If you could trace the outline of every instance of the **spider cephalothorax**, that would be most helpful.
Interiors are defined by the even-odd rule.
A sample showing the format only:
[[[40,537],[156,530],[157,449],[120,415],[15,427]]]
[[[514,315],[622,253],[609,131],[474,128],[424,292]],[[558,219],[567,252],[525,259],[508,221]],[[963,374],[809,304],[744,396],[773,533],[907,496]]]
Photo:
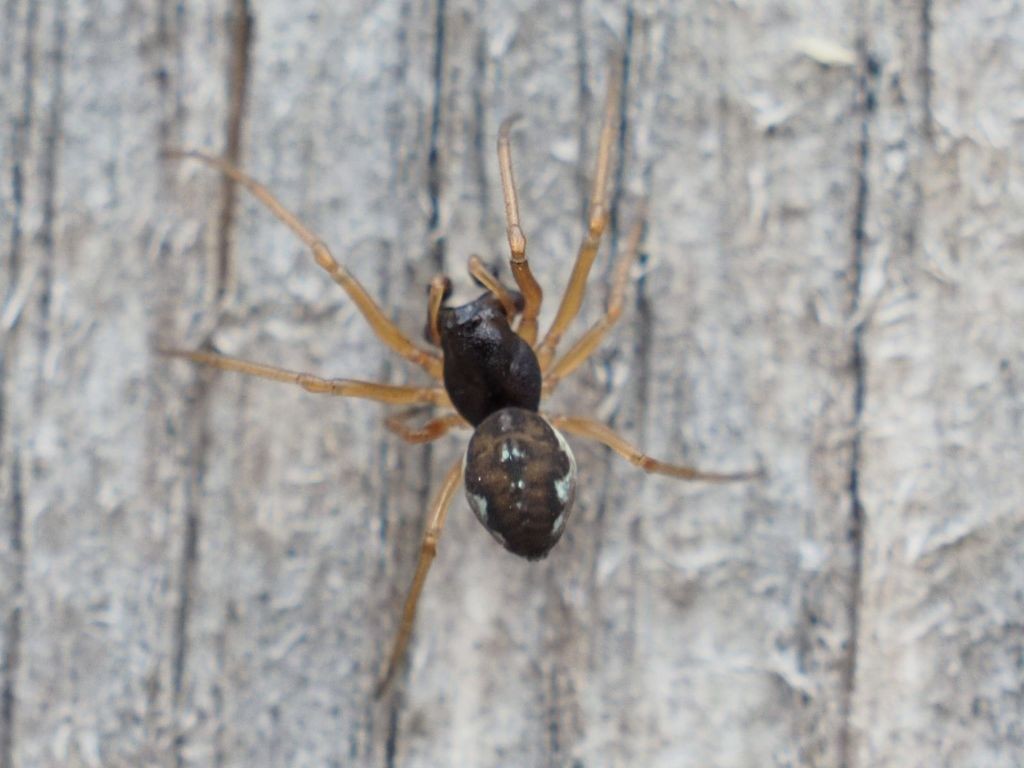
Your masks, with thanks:
[[[199,151],[167,150],[167,156],[198,158],[245,187],[310,248],[317,263],[346,291],[382,342],[398,355],[423,368],[434,381],[432,386],[404,386],[348,379],[327,379],[208,352],[163,349],[164,353],[224,369],[299,385],[312,392],[371,399],[390,405],[434,406],[443,412],[420,426],[409,425],[418,408],[386,419],[386,427],[410,444],[434,441],[454,428],[475,427],[466,454],[451,465],[430,508],[417,566],[378,693],[385,689],[410,639],[415,611],[452,500],[462,477],[471,508],[484,526],[507,550],[531,560],[545,556],[562,535],[576,494],[576,462],[560,431],[599,441],[645,471],[686,479],[722,481],[754,477],[757,473],[714,473],[657,461],[635,448],[604,424],[591,418],[540,414],[539,402],[591,355],[620,316],[630,268],[637,255],[643,230],[643,216],[638,217],[615,268],[605,314],[566,352],[556,357],[557,346],[580,309],[587,279],[608,220],[607,193],[611,154],[617,125],[618,77],[610,78],[586,229],[568,285],[551,326],[541,340],[536,325],[543,295],[529,268],[512,170],[508,119],[499,128],[498,151],[507,224],[511,272],[520,291],[508,290],[474,257],[470,257],[469,272],[488,292],[473,302],[457,307],[445,307],[452,283],[440,275],[429,286],[427,337],[439,351],[417,346],[389,319],[346,268],[336,261],[323,241],[296,218],[268,190],[227,161]]]
[[[455,308],[442,307],[438,314],[437,323],[443,357],[443,382],[455,410],[474,427],[500,408],[515,407],[536,411],[540,404],[542,382],[541,371],[534,350],[510,327],[510,319],[498,298],[490,292],[469,303]]]

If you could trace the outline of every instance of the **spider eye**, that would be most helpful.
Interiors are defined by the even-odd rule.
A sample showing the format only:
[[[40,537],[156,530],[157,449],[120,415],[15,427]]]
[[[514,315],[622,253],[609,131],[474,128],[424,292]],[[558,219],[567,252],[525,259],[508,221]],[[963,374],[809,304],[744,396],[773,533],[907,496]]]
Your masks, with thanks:
[[[545,556],[562,535],[575,497],[576,479],[576,463],[570,448],[561,434],[537,413],[517,408],[506,408],[493,413],[478,426],[468,446],[465,460],[464,483],[467,499],[476,516],[498,542],[510,551],[528,559],[537,559]]]

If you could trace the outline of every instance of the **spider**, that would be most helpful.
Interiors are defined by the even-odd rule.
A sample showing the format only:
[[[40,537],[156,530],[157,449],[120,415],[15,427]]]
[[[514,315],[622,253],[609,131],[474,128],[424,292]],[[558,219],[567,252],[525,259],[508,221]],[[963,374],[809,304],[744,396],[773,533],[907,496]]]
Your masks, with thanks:
[[[556,355],[560,341],[579,312],[589,274],[609,219],[608,179],[618,120],[619,76],[609,78],[585,232],[569,281],[551,326],[542,338],[537,335],[542,290],[529,269],[511,160],[510,129],[518,115],[506,119],[499,128],[497,146],[510,254],[510,268],[519,291],[506,288],[475,255],[470,257],[467,271],[486,291],[475,300],[460,306],[448,306],[452,281],[439,274],[429,284],[426,336],[433,350],[415,344],[385,314],[351,273],[333,257],[326,244],[276,199],[268,189],[225,159],[193,149],[167,149],[165,157],[197,159],[244,187],[308,246],[317,264],[349,295],[380,340],[393,352],[424,369],[435,382],[432,386],[403,386],[349,379],[329,379],[205,351],[160,348],[161,354],[248,375],[296,384],[311,392],[415,407],[386,418],[386,427],[408,443],[428,443],[456,428],[473,428],[466,453],[450,466],[430,506],[415,572],[386,665],[376,691],[379,697],[390,683],[411,637],[416,609],[452,501],[462,479],[468,503],[478,520],[506,550],[532,561],[546,556],[562,535],[575,498],[577,469],[573,453],[560,431],[600,442],[643,470],[680,479],[720,482],[755,478],[760,472],[718,473],[660,461],[641,452],[606,425],[588,417],[541,414],[539,403],[588,359],[620,317],[631,265],[637,257],[646,218],[643,209],[630,231],[625,248],[615,267],[605,313],[561,356]],[[416,410],[427,404],[443,412],[417,427],[409,423]]]

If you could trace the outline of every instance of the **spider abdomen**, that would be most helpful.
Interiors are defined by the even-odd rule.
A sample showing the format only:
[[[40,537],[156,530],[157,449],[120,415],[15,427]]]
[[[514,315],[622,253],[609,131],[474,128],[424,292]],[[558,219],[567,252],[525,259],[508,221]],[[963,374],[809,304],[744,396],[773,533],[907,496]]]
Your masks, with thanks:
[[[559,432],[538,413],[519,408],[505,408],[492,414],[478,426],[468,446],[465,460],[464,481],[467,498],[476,516],[498,542],[514,554],[533,560],[544,557],[561,537],[575,497],[576,481],[576,463],[570,448]]]

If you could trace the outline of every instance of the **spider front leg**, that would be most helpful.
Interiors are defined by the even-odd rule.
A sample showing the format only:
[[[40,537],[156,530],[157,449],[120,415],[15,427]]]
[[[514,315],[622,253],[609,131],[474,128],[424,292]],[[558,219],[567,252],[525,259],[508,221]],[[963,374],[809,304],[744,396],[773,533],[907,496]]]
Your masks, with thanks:
[[[584,417],[552,416],[549,422],[566,432],[595,440],[605,445],[633,464],[646,472],[665,475],[679,479],[718,482],[723,482],[754,479],[763,476],[764,469],[734,473],[710,472],[687,466],[670,464],[652,458],[639,450],[606,425],[598,421]]]
[[[422,367],[438,380],[442,378],[442,364],[439,356],[414,344],[392,323],[357,280],[333,257],[325,243],[277,200],[267,188],[224,159],[194,150],[168,149],[163,152],[164,157],[179,158],[193,158],[221,171],[225,175],[243,186],[277,218],[291,229],[310,249],[317,263],[349,295],[381,341],[399,355]]]
[[[567,353],[560,358],[544,376],[544,390],[547,395],[553,392],[559,381],[572,373],[596,350],[607,333],[615,324],[621,316],[624,302],[624,296],[630,269],[637,257],[645,224],[646,205],[643,205],[630,233],[626,247],[616,265],[605,315],[593,325]]]
[[[209,352],[172,349],[158,349],[159,353],[166,356],[188,359],[194,362],[221,369],[276,381],[295,384],[313,393],[367,399],[394,405],[432,404],[442,406],[450,406],[450,400],[444,389],[439,387],[431,388],[399,386],[351,379],[326,379],[307,373],[293,371]]]
[[[536,350],[542,372],[547,370],[555,353],[558,343],[579,311],[585,291],[588,277],[609,219],[608,200],[608,182],[610,175],[612,149],[617,133],[619,96],[621,76],[621,69],[615,66],[609,76],[609,84],[605,99],[603,123],[600,136],[588,215],[588,228],[581,245],[567,286],[555,318],[545,337]]]
[[[524,299],[523,313],[516,333],[532,346],[535,342],[537,335],[537,318],[539,314],[543,297],[542,290],[533,275],[526,257],[526,240],[520,225],[518,199],[512,167],[510,143],[510,127],[518,118],[517,114],[504,120],[499,128],[498,143],[499,164],[507,223],[507,234],[510,250],[510,266],[515,280]]]
[[[404,605],[400,626],[394,641],[385,672],[374,693],[377,697],[381,696],[388,686],[405,651],[411,636],[417,604],[429,570],[436,554],[437,544],[442,532],[450,506],[462,475],[462,458],[459,458],[450,468],[430,508],[426,530],[422,539],[416,571]]]

